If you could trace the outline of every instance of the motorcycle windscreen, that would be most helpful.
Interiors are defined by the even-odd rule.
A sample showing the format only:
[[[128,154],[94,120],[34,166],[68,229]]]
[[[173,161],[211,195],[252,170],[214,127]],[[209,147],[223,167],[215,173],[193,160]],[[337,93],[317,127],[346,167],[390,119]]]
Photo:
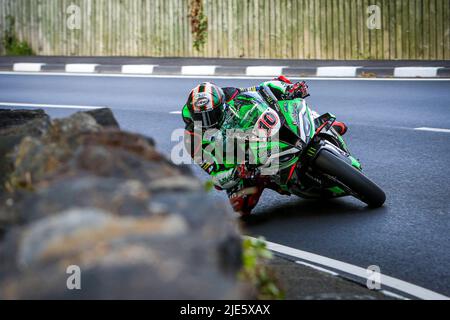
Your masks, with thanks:
[[[264,138],[271,137],[277,134],[284,120],[280,116],[277,111],[271,108],[258,92],[247,92],[242,94],[241,94],[236,98],[235,103],[243,115],[240,121],[239,127],[245,129],[249,129],[255,138]]]
[[[314,121],[312,117],[309,108],[305,105],[307,104],[303,104],[303,106],[300,111],[298,115],[298,119],[299,135],[302,141],[306,144],[308,144],[314,135],[315,126],[314,125]]]

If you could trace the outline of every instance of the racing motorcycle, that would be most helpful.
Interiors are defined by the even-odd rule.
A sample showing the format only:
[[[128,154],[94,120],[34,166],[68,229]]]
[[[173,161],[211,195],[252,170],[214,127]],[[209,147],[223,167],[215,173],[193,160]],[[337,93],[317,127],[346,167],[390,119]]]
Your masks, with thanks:
[[[258,139],[249,142],[249,150],[257,157],[260,148],[264,148],[267,156],[263,164],[258,166],[253,177],[270,188],[284,194],[291,194],[306,198],[333,198],[347,196],[352,196],[372,207],[381,207],[385,201],[386,197],[382,189],[363,174],[361,164],[350,152],[344,140],[332,126],[337,117],[329,113],[315,116],[304,99],[298,98],[291,100],[278,101],[271,91],[267,86],[262,86],[259,91],[243,93],[237,98],[255,106],[254,110],[264,110],[255,124],[250,124],[258,129],[266,129],[269,137],[278,137],[272,141],[262,144]],[[272,168],[276,168],[276,174],[260,174]]]

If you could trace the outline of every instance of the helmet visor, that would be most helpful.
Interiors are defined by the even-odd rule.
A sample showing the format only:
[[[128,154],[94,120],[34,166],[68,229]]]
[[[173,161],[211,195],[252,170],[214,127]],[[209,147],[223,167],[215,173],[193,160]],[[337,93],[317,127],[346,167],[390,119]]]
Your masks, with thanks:
[[[213,127],[218,125],[222,122],[223,114],[223,106],[212,109],[203,111],[195,112],[192,115],[193,120],[196,122],[200,122],[202,123],[202,127],[207,128]]]

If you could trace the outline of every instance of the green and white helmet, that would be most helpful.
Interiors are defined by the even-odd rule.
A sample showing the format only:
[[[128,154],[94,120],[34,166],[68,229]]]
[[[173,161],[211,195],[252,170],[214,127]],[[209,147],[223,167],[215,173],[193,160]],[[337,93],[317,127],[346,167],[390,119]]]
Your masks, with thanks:
[[[201,122],[203,128],[209,128],[217,126],[222,123],[224,117],[225,97],[221,88],[216,85],[209,82],[204,82],[197,86],[190,92],[187,104],[189,111],[194,122]]]

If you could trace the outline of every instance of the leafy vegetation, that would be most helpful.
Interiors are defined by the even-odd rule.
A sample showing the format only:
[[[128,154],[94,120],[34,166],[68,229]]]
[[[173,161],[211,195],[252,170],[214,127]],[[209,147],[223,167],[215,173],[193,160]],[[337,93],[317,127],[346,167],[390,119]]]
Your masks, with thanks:
[[[25,42],[18,39],[14,31],[15,21],[14,17],[8,15],[5,20],[6,20],[6,29],[4,34],[1,40],[5,51],[6,55],[18,56],[29,55],[34,55],[32,48]]]
[[[206,42],[208,33],[207,34],[208,24],[208,20],[204,13],[202,0],[191,0],[190,3],[190,14],[189,14],[191,26],[191,30],[193,37],[193,46],[197,51],[201,50]]]
[[[280,288],[273,273],[268,267],[267,262],[274,257],[271,252],[267,249],[265,241],[261,238],[258,239],[248,238],[243,239],[243,269],[241,272],[241,279],[248,282],[257,290],[257,298],[261,300],[272,299],[284,299],[285,294]]]

